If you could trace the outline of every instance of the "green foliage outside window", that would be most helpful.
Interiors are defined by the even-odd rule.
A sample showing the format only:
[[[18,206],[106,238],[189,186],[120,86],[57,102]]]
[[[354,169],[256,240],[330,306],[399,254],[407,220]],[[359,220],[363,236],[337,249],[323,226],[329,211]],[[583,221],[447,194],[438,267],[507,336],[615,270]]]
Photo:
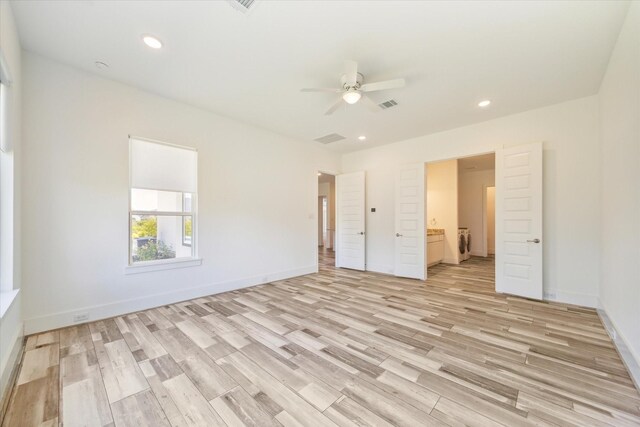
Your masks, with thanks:
[[[151,241],[146,244],[136,249],[136,253],[133,257],[135,261],[145,261],[163,259],[168,259],[175,258],[176,254],[171,245],[168,245],[162,241],[157,242]]]
[[[190,217],[185,219],[184,224],[185,236],[191,237],[192,235],[192,220]]]
[[[144,237],[157,237],[157,217],[153,216],[143,217],[139,220],[133,219],[132,224],[132,238],[136,239]]]

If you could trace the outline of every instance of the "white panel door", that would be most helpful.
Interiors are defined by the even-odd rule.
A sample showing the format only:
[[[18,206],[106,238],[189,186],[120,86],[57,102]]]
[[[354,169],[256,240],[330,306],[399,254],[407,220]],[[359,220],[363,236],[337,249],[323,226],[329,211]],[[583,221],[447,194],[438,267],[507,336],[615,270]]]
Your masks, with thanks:
[[[337,204],[336,208],[337,221],[336,266],[364,271],[365,267],[365,173],[365,171],[339,175],[336,178],[336,194]]]
[[[542,142],[497,150],[496,156],[495,238],[496,250],[496,291],[536,299],[543,299],[542,220],[543,177],[542,160]]]
[[[426,280],[426,241],[425,218],[425,163],[417,163],[401,166],[396,179],[395,214],[395,263],[394,274],[398,276]]]

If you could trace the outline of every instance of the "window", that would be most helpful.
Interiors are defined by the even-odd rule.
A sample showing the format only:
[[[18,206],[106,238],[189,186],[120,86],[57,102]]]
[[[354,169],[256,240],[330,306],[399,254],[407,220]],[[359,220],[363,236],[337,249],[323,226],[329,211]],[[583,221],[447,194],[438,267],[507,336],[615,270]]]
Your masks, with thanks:
[[[14,179],[15,175],[13,146],[13,126],[15,119],[12,115],[13,110],[12,83],[9,73],[8,65],[2,52],[0,49],[0,318],[2,318],[14,301],[19,290],[14,279],[14,230],[15,226],[14,219]]]
[[[182,216],[182,245],[192,247],[192,239],[193,223],[192,216]],[[183,211],[188,212],[192,211],[192,193],[185,193],[183,199]]]
[[[129,265],[144,265],[188,260],[196,257],[195,233],[196,225],[197,154],[194,149],[135,138],[130,138],[130,198],[129,221]]]

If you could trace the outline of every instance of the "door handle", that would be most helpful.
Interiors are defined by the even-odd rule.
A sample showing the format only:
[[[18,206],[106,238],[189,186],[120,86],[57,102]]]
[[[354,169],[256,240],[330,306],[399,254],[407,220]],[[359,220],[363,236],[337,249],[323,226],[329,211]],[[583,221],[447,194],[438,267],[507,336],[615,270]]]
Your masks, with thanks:
[[[396,237],[402,237],[403,235],[399,233],[396,233]]]
[[[364,235],[365,233],[361,231],[362,232],[357,233],[360,235]]]
[[[540,239],[536,238],[532,240],[527,240],[527,242],[538,243],[540,243]]]

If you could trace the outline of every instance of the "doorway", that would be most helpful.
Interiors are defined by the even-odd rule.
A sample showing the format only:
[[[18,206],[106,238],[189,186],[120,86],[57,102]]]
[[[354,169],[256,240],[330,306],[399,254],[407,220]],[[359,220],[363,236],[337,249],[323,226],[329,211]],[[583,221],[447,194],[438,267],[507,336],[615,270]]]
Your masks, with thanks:
[[[317,226],[318,230],[318,261],[319,267],[326,266],[335,266],[335,233],[336,217],[335,213],[336,207],[335,199],[336,195],[335,176],[324,172],[318,172],[318,204],[317,208],[318,214],[317,216],[318,220]]]
[[[473,257],[477,261],[488,256],[487,243],[489,239],[488,232],[494,233],[494,227],[488,230],[488,206],[486,194],[488,186],[495,190],[495,153],[481,155],[429,163],[426,164],[426,186],[427,259],[426,263],[428,270],[440,264],[451,264],[465,267],[473,265]],[[491,240],[496,241],[494,236]]]
[[[543,145],[539,142],[501,148],[494,153],[426,164],[425,181],[423,190],[425,195],[425,217],[419,228],[423,231],[414,241],[414,246],[426,247],[425,258],[420,260],[426,274],[428,266],[436,266],[445,262],[448,236],[456,235],[455,241],[459,254],[449,263],[465,265],[473,268],[474,260],[488,259],[493,264],[495,273],[495,288],[497,292],[516,295],[539,300],[543,300],[543,269],[542,246]],[[438,207],[433,196],[443,196],[443,189],[448,191],[448,212],[452,212],[452,206],[458,204],[457,213],[433,215],[433,208]],[[431,173],[444,163],[450,164],[445,175],[448,179],[433,192],[433,184],[439,182]],[[473,162],[483,162],[483,158],[491,169],[489,182],[485,182],[479,174],[486,172]],[[458,226],[451,230],[439,229],[440,220],[450,221],[454,216]],[[432,247],[437,244],[445,247],[439,252],[442,259],[434,259],[433,255],[437,253]],[[477,204],[478,196],[481,209],[468,210],[468,206]],[[452,187],[459,189],[457,198],[453,197]],[[398,273],[396,267],[396,275],[403,277],[419,278]],[[401,206],[401,199],[396,196],[396,207]],[[495,256],[488,257],[491,245]],[[406,165],[397,172],[402,176]],[[480,217],[479,229],[474,224]],[[434,237],[439,232],[443,237],[439,239]],[[396,231],[396,236],[400,238],[404,235]],[[396,245],[396,259],[398,254],[398,245]],[[487,210],[494,206],[493,213]]]

